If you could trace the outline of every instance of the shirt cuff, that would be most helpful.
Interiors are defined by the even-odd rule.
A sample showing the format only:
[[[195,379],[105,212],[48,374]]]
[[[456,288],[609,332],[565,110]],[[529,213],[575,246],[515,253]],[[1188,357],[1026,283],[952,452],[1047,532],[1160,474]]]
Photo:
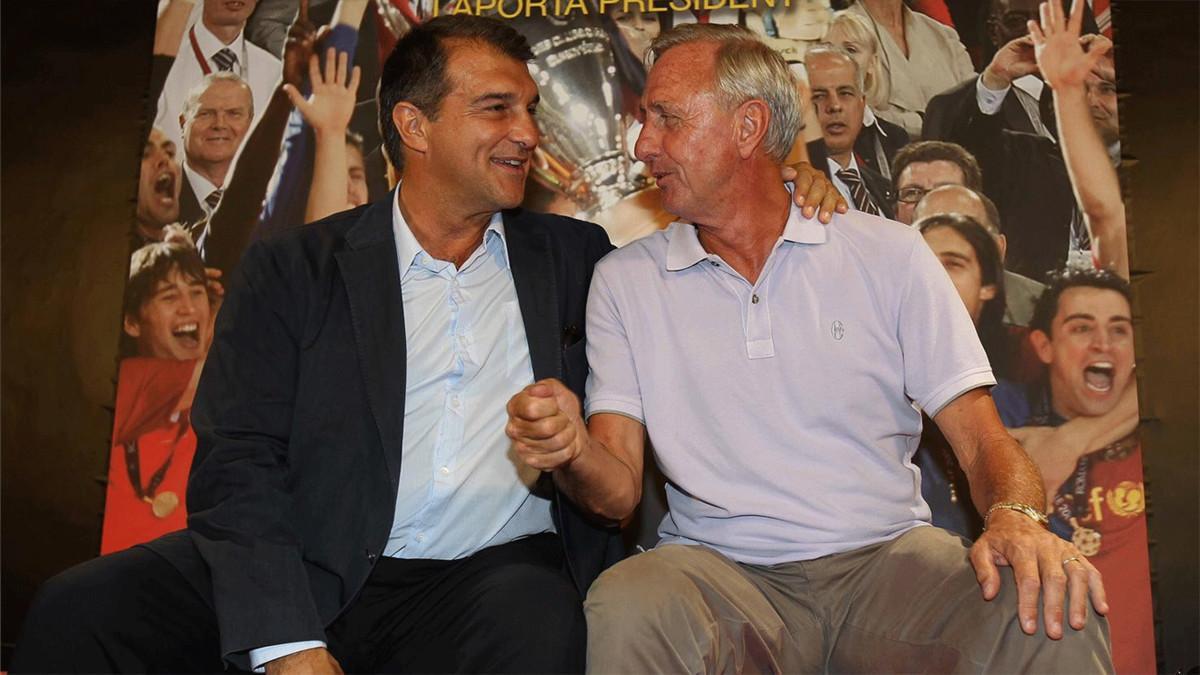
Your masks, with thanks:
[[[326,647],[326,643],[321,641],[302,641],[268,646],[249,650],[249,658],[253,672],[265,673],[265,664],[270,661],[305,650]]]
[[[935,391],[926,401],[917,403],[933,419],[944,407],[960,396],[976,388],[989,387],[996,385],[996,380],[990,368],[985,366],[967,371],[946,383]]]
[[[644,413],[640,402],[616,397],[599,398],[595,399],[588,397],[585,412],[585,423],[593,415],[599,413],[613,413],[625,416],[645,425]]]
[[[995,115],[1000,109],[1004,99],[1010,90],[1011,86],[1005,88],[1001,90],[993,90],[987,87],[983,83],[983,77],[981,74],[976,81],[976,97],[978,106],[981,112],[986,115]]]

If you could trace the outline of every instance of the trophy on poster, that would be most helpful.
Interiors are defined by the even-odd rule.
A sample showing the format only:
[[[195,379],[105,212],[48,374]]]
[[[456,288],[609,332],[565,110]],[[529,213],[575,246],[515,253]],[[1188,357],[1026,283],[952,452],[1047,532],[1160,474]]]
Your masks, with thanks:
[[[627,95],[614,64],[612,39],[595,14],[574,13],[563,17],[522,17],[512,20],[512,25],[529,39],[535,57],[529,68],[541,95],[538,114],[541,139],[532,178],[555,195],[550,209],[601,223],[617,246],[657,229],[664,222],[657,191],[641,163],[633,159],[622,97]]]

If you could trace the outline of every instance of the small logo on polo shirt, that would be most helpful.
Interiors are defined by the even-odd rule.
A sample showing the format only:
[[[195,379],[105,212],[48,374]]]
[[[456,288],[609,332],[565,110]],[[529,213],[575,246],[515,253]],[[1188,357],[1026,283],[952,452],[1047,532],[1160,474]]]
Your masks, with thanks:
[[[831,334],[835,340],[840,341],[845,337],[845,327],[842,321],[836,320],[831,323]]]

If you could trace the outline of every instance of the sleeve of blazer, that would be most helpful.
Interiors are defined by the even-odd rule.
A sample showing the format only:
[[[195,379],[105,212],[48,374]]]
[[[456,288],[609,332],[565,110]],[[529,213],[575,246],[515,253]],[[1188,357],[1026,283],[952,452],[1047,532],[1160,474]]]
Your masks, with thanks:
[[[927,104],[922,130],[922,139],[953,141],[952,135],[956,130],[956,125],[974,110],[978,112],[976,98],[976,78],[972,78],[933,97]]]
[[[248,668],[245,651],[266,645],[325,638],[324,628],[312,597],[299,539],[289,520],[288,452],[299,350],[309,300],[305,280],[308,274],[298,254],[289,262],[280,248],[260,241],[252,244],[231,280],[192,410],[197,447],[188,489],[189,531],[211,572],[223,658],[242,668]]]

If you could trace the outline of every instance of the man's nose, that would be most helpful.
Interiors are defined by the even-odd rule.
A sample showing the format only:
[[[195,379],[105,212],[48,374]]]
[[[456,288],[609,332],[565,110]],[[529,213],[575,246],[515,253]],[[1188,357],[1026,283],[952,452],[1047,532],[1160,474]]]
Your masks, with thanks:
[[[657,156],[658,152],[658,141],[656,132],[652,130],[652,124],[644,124],[635,142],[634,149],[635,157],[642,162],[649,162]]]
[[[539,139],[539,129],[535,118],[530,112],[523,112],[518,117],[510,133],[510,139],[522,146],[525,151],[532,151],[538,145]]]

